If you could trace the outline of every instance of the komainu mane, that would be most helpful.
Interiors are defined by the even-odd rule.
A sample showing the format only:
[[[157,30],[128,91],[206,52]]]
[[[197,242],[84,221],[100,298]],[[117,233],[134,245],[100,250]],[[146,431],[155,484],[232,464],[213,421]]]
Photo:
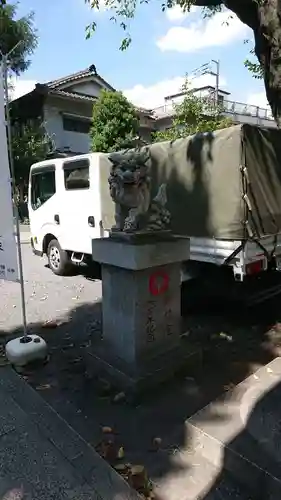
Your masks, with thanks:
[[[110,175],[108,179],[111,197],[115,204],[115,225],[111,230],[130,233],[131,232],[161,231],[167,229],[170,223],[170,214],[165,206],[167,202],[166,189],[166,184],[161,185],[155,198],[151,199],[151,180],[147,163],[150,158],[149,150],[140,151],[130,150],[129,151],[113,153],[108,157],[112,164]]]

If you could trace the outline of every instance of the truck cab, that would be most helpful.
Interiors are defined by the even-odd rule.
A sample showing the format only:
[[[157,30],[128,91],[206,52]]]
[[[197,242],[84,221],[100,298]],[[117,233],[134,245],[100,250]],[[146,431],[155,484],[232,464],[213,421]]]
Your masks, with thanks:
[[[30,172],[29,186],[28,207],[30,223],[32,249],[36,255],[47,255],[50,268],[55,274],[62,275],[67,274],[72,264],[76,264],[81,262],[91,255],[91,239],[101,237],[101,217],[98,170],[96,167],[98,154],[89,154],[68,158],[48,160],[32,165]]]

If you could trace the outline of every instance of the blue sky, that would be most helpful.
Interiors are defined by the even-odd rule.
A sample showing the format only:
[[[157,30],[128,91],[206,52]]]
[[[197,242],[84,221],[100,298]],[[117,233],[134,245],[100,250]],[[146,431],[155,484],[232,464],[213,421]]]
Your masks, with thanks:
[[[253,79],[243,65],[243,61],[247,55],[250,47],[244,44],[244,40],[252,35],[237,19],[231,19],[223,13],[208,21],[203,21],[199,9],[185,15],[177,7],[165,14],[160,11],[161,2],[154,2],[148,5],[144,4],[139,9],[137,15],[130,28],[133,39],[132,45],[125,53],[118,50],[123,33],[118,26],[109,21],[110,14],[104,9],[94,13],[82,0],[20,0],[18,14],[22,15],[34,10],[35,22],[38,31],[39,43],[29,68],[17,84],[17,92],[29,91],[36,81],[42,83],[83,69],[94,63],[99,74],[116,88],[126,91],[126,95],[137,104],[149,106],[161,104],[165,95],[178,91],[184,74],[213,59],[219,59],[221,70],[221,86],[231,93],[231,99],[263,106],[266,103],[262,83]],[[98,22],[97,33],[89,40],[85,40],[85,26],[94,19]],[[209,76],[199,80],[196,84],[213,83]],[[225,21],[229,23],[227,27]]]

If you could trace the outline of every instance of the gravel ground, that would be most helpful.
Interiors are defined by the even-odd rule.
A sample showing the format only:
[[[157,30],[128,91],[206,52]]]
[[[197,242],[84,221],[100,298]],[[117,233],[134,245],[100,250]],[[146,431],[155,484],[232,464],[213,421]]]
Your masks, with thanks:
[[[231,389],[248,375],[278,355],[281,342],[281,314],[279,297],[249,311],[235,308],[226,310],[220,303],[217,308],[199,307],[188,313],[183,322],[184,330],[188,333],[187,340],[192,345],[200,343],[200,355],[195,366],[190,366],[188,376],[178,379],[151,393],[136,407],[126,405],[123,400],[116,402],[116,392],[103,381],[89,379],[85,370],[83,354],[93,339],[101,334],[101,284],[82,275],[61,278],[54,276],[46,266],[45,260],[32,255],[29,245],[23,243],[24,271],[26,290],[27,312],[30,330],[37,332],[47,340],[50,351],[50,362],[44,366],[25,373],[25,378],[85,439],[99,450],[104,438],[101,427],[107,426],[114,430],[113,449],[102,450],[110,462],[115,462],[117,451],[121,449],[121,454],[127,462],[144,465],[153,481],[157,483],[164,475],[179,471],[180,466],[175,464],[174,457],[178,450],[184,448],[188,441],[184,423],[186,419],[219,395],[227,391],[231,395]],[[3,342],[20,331],[21,319],[19,285],[10,283],[0,283],[1,302],[0,309],[0,330]]]
[[[25,243],[22,247],[24,270],[26,304],[28,323],[39,323],[57,318],[69,318],[69,314],[76,308],[82,305],[89,304],[100,299],[101,295],[101,286],[100,282],[87,279],[83,276],[79,275],[68,277],[59,277],[54,275],[47,267],[47,262],[45,257],[41,258],[33,255],[30,248],[29,244]],[[10,331],[20,326],[22,322],[20,294],[20,289],[19,285],[15,283],[3,282],[0,281],[0,292],[1,296],[0,313],[0,330]]]

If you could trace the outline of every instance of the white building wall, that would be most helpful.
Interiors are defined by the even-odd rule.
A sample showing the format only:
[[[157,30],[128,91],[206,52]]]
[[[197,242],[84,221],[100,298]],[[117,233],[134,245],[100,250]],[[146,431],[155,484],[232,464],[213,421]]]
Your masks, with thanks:
[[[66,90],[72,92],[72,91],[93,97],[98,97],[101,91],[101,86],[97,84],[94,82],[86,82],[84,83],[80,83],[76,85],[68,86]]]
[[[64,130],[63,125],[63,113],[76,117],[90,119],[92,111],[92,102],[84,103],[70,102],[63,100],[53,99],[49,99],[44,106],[44,119],[47,132],[54,142],[56,149],[69,149],[74,152],[83,153],[88,153],[90,149],[90,138],[88,134],[69,131]]]
[[[45,105],[44,108],[44,119],[46,131],[54,142],[57,149],[63,148],[63,133],[62,116],[57,108]]]

